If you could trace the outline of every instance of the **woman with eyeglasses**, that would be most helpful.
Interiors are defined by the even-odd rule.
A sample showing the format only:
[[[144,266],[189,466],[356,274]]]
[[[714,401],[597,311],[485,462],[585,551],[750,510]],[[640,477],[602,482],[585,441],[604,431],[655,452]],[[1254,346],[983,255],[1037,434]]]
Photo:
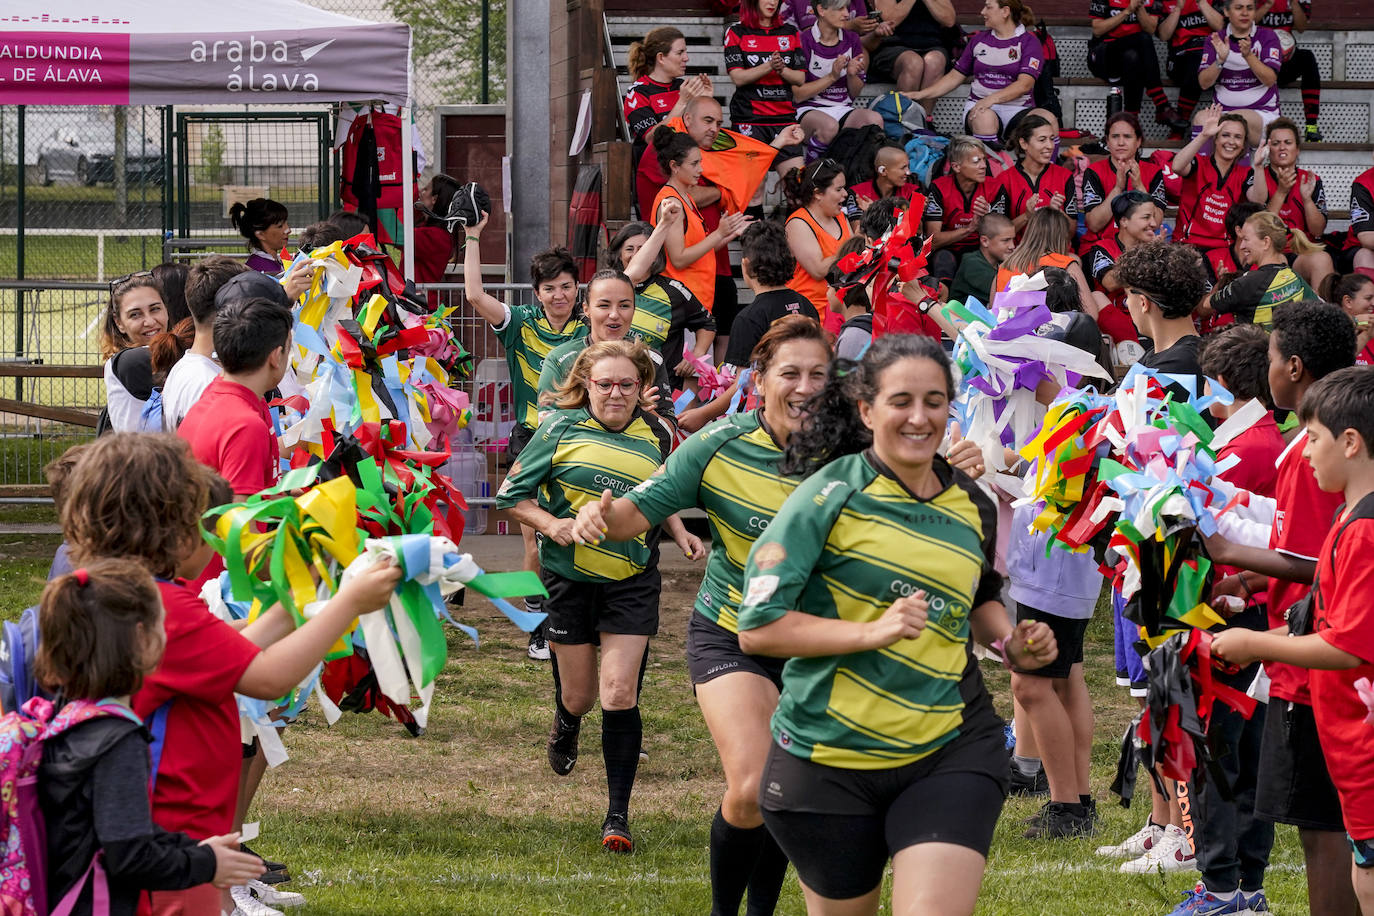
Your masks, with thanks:
[[[1116,270],[1117,263],[1124,252],[1155,239],[1162,217],[1162,211],[1151,196],[1141,190],[1132,190],[1114,197],[1111,204],[1115,231],[1112,237],[1100,238],[1084,255],[1085,269],[1094,286],[1093,297],[1098,307],[1097,321],[1102,332],[1112,337],[1114,343],[1138,340],[1138,332],[1125,305],[1126,289]]]
[[[112,281],[102,328],[101,354],[106,360],[103,371],[108,401],[97,432],[112,430],[116,432],[138,431],[143,428],[141,414],[153,390],[153,376],[148,344],[168,328],[168,317],[160,288],[151,271],[144,271]]]
[[[284,269],[279,255],[289,242],[290,232],[287,208],[279,202],[266,198],[256,198],[245,203],[236,201],[229,210],[229,218],[234,228],[247,240],[249,254],[246,264],[250,269],[279,276]]]
[[[1083,177],[1082,188],[1082,209],[1085,215],[1086,230],[1081,237],[1078,250],[1083,254],[1100,240],[1113,238],[1116,234],[1112,203],[1120,196],[1129,192],[1142,193],[1154,199],[1162,210],[1168,206],[1163,169],[1156,163],[1139,158],[1143,137],[1138,115],[1123,111],[1110,116],[1105,128],[1108,157],[1089,166]]]
[[[639,760],[642,732],[636,681],[650,637],[657,632],[661,583],[658,562],[658,528],[619,544],[578,543],[573,534],[577,511],[605,490],[624,495],[650,477],[668,455],[670,440],[645,414],[653,405],[643,394],[653,383],[655,368],[643,343],[612,340],[593,344],[580,355],[552,399],[553,410],[542,421],[497,494],[497,504],[540,533],[541,576],[547,589],[545,631],[551,650],[556,706],[547,746],[548,762],[557,775],[570,775],[577,760],[581,720],[599,697],[602,711],[601,743],[608,784],[608,805],[601,832],[602,848],[627,854],[634,847],[629,827],[629,803]],[[689,534],[675,515],[663,521],[672,538],[687,556],[698,559],[705,554],[700,541]]]
[[[824,158],[802,168],[794,169],[784,177],[783,191],[795,208],[784,223],[788,244],[797,263],[788,288],[807,298],[815,306],[828,333],[837,334],[843,322],[842,317],[827,308],[827,274],[837,259],[839,250],[853,233],[844,212],[844,204],[848,193],[844,172],[833,159]]]

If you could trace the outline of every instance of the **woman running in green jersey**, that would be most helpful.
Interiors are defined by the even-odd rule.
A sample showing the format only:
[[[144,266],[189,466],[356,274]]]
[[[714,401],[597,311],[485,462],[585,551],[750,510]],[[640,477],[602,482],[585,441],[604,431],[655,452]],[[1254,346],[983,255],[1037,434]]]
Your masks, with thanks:
[[[838,362],[803,427],[788,443],[783,470],[812,474],[795,488],[750,552],[738,614],[739,644],[745,652],[787,658],[759,800],[767,827],[797,869],[811,914],[870,914],[878,910],[884,868],[893,859],[893,912],[961,914],[973,913],[995,824],[1007,790],[1008,759],[1002,728],[971,650],[970,639],[995,647],[1022,670],[1043,666],[1057,654],[1053,634],[1044,622],[1026,621],[1011,629],[999,597],[1003,581],[993,568],[996,516],[994,504],[973,481],[936,453],[946,429],[954,387],[949,360],[936,340],[895,334],[877,339],[860,363]]]
[[[550,765],[558,775],[568,775],[576,763],[581,720],[599,696],[602,710],[602,745],[610,799],[602,830],[602,846],[618,853],[633,850],[627,810],[639,759],[642,729],[637,697],[637,676],[649,638],[658,631],[660,584],[657,528],[625,543],[605,546],[577,543],[573,536],[574,517],[582,504],[595,501],[603,488],[624,493],[647,479],[668,453],[670,440],[657,424],[646,421],[647,398],[656,370],[643,343],[616,340],[598,343],[584,350],[555,394],[553,411],[539,425],[497,495],[497,503],[540,534],[541,576],[548,591],[545,628],[552,653],[556,708],[547,750]],[[675,516],[664,520],[664,526],[687,556],[701,558],[704,549]]]

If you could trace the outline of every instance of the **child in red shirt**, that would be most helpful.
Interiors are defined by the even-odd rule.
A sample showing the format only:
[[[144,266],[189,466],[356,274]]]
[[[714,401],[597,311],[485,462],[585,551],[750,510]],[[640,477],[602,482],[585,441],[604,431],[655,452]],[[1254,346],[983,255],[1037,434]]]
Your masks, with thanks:
[[[164,734],[152,797],[154,821],[165,830],[183,832],[196,839],[231,833],[239,784],[240,735],[235,693],[262,699],[278,699],[302,681],[358,616],[386,605],[401,575],[398,567],[380,564],[341,589],[315,617],[297,629],[287,610],[275,605],[240,632],[213,617],[204,603],[177,578],[199,573],[211,553],[200,537],[200,515],[206,510],[209,473],[192,459],[184,442],[166,434],[121,434],[102,437],[86,449],[70,476],[61,521],[75,564],[85,564],[102,557],[123,557],[137,561],[156,577],[165,612],[166,647],[160,664],[131,698],[134,711]],[[186,890],[154,894],[153,913],[219,913],[220,892],[209,884]]]
[[[1343,880],[1347,851],[1339,800],[1318,738],[1305,669],[1275,662],[1264,667],[1272,681],[1261,746],[1255,809],[1260,817],[1298,826],[1304,850],[1310,912],[1353,912],[1354,894]],[[1302,441],[1295,439],[1280,457],[1275,501],[1268,503],[1269,519],[1244,546],[1217,536],[1206,539],[1213,562],[1244,570],[1219,584],[1215,593],[1242,597],[1268,583],[1268,624],[1271,629],[1285,626],[1285,613],[1306,595],[1315,572],[1323,538],[1330,529],[1340,496],[1322,492],[1302,453]],[[1353,324],[1339,307],[1314,300],[1283,304],[1274,311],[1274,328],[1269,339],[1269,383],[1273,401],[1278,408],[1295,409],[1317,380],[1354,363],[1355,337]],[[1268,501],[1257,496],[1250,499],[1252,510]],[[1218,520],[1225,530],[1233,513],[1226,513]]]
[[[1352,884],[1364,916],[1374,916],[1374,744],[1374,731],[1365,720],[1368,711],[1353,685],[1360,678],[1374,678],[1374,610],[1368,599],[1374,591],[1374,570],[1367,561],[1374,544],[1374,368],[1359,366],[1336,371],[1311,387],[1302,400],[1300,418],[1306,426],[1304,455],[1323,491],[1341,493],[1346,501],[1322,545],[1312,595],[1310,632],[1226,632],[1217,637],[1212,648],[1218,656],[1238,664],[1257,658],[1280,660],[1308,670],[1317,732],[1340,800],[1342,817],[1353,854]]]

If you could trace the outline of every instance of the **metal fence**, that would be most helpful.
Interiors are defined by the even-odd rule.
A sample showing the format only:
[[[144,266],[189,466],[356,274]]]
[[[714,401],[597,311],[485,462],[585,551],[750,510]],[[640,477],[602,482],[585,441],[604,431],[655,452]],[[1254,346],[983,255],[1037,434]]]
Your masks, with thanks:
[[[99,322],[108,299],[108,286],[102,282],[0,281],[0,374],[7,364],[32,366],[40,371],[43,366],[100,366]],[[40,417],[0,412],[0,485],[43,485],[42,467],[68,448],[93,436],[93,429]],[[499,417],[499,405],[491,400],[506,375],[504,353],[489,325],[467,306],[460,283],[422,285],[421,292],[434,298],[439,306],[457,306],[449,322],[455,336],[473,356],[473,375],[455,380],[453,386],[468,393],[478,415]],[[105,404],[105,388],[101,378],[62,378],[0,378],[0,397],[51,408],[97,411]],[[488,284],[486,290],[513,305],[534,303],[533,289],[529,284]],[[495,449],[500,432],[482,424],[474,424],[475,444],[482,449]]]

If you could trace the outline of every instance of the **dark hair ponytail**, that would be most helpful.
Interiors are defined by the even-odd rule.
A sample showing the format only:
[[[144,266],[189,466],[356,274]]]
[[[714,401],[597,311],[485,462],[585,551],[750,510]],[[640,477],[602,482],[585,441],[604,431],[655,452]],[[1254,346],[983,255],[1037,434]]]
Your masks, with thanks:
[[[843,174],[841,166],[832,159],[824,158],[804,166],[792,169],[783,178],[783,192],[791,204],[796,208],[804,207],[810,204],[820,190],[829,188],[836,177]]]
[[[654,132],[652,141],[659,167],[664,175],[671,176],[673,165],[679,165],[690,150],[696,147],[696,142],[687,134],[667,129]]]
[[[258,239],[256,233],[265,230],[274,224],[288,220],[288,209],[279,202],[266,198],[255,198],[246,203],[236,202],[230,207],[229,216],[232,226],[245,238],[252,249],[262,250],[262,244]]]
[[[873,402],[877,395],[882,373],[902,359],[929,359],[940,367],[946,379],[947,393],[952,400],[954,393],[954,383],[950,360],[938,342],[924,335],[898,334],[877,337],[860,361],[837,359],[832,362],[825,385],[806,405],[807,420],[801,429],[790,437],[781,464],[782,474],[805,477],[834,459],[863,451],[872,444],[872,433],[863,423],[856,408],[859,401]]]

